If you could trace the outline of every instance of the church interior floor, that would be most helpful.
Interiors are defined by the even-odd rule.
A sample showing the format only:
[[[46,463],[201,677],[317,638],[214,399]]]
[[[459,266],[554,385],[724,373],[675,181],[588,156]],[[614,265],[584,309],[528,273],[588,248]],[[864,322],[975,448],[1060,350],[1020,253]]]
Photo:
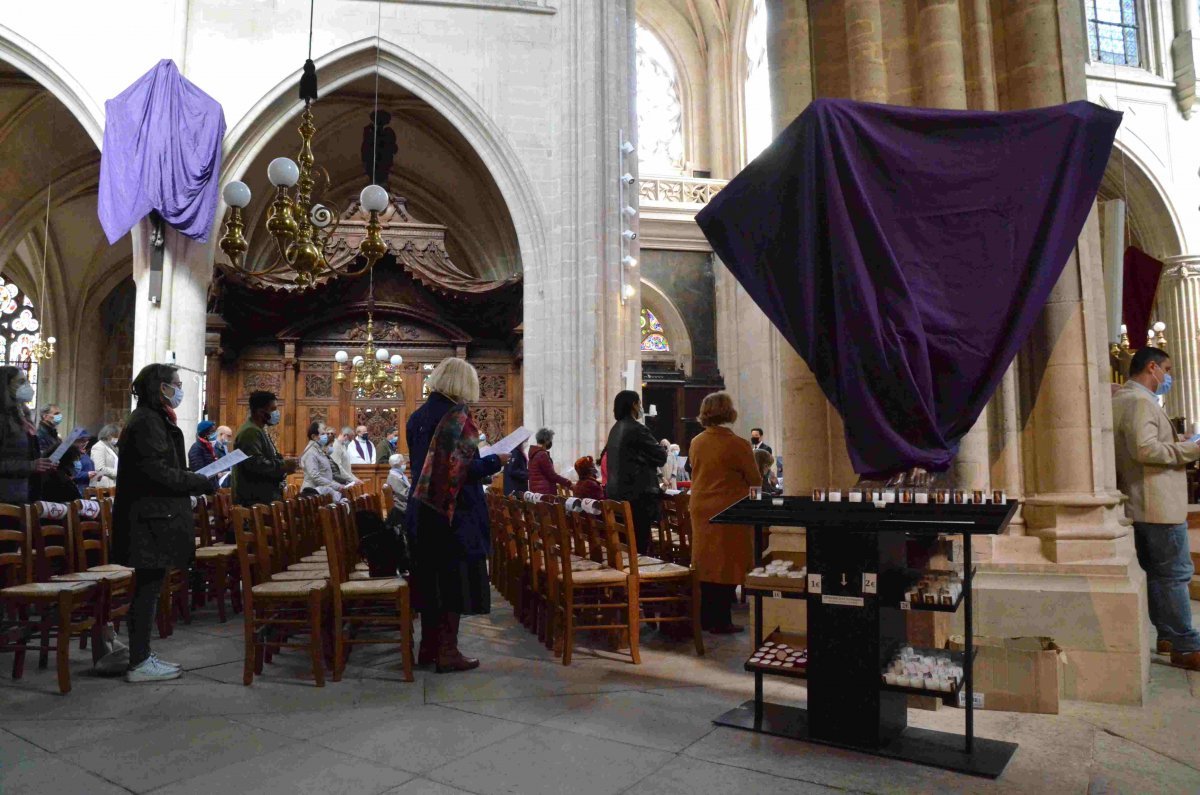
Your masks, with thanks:
[[[990,781],[855,753],[713,726],[710,720],[752,696],[753,678],[743,671],[748,636],[706,636],[708,655],[697,659],[689,642],[670,642],[648,628],[643,633],[643,665],[635,666],[614,653],[591,650],[585,637],[572,666],[564,667],[513,619],[511,609],[497,595],[493,615],[464,619],[461,648],[484,662],[479,670],[446,676],[418,670],[415,683],[400,682],[399,653],[390,647],[357,647],[342,682],[313,687],[303,651],[285,651],[249,688],[242,685],[242,628],[240,616],[220,625],[210,609],[153,646],[158,655],[185,666],[183,678],[164,684],[131,685],[89,674],[90,652],[73,651],[73,693],[58,695],[52,666],[39,672],[34,655],[19,683],[7,677],[11,656],[0,660],[0,793],[23,793],[222,792],[451,794],[460,793],[570,793],[574,795],[639,793],[996,792],[1041,793],[1200,792],[1200,676],[1155,662],[1144,708],[1064,702],[1059,716],[977,712],[977,734],[1021,744],[1003,777]],[[937,712],[909,710],[910,725],[961,732],[962,711],[944,708]],[[788,681],[767,681],[767,700],[802,704],[806,691]]]

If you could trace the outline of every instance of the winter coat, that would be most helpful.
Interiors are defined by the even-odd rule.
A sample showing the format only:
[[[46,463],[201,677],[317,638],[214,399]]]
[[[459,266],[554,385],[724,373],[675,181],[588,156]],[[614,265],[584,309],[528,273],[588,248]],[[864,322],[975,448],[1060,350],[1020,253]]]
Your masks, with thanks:
[[[114,486],[119,460],[116,452],[105,441],[98,441],[93,447],[91,453],[96,474],[89,485],[93,487],[104,488],[110,488]]]
[[[95,470],[95,465],[93,460],[88,453],[82,453],[79,459],[81,466],[79,473],[73,479],[81,495],[83,491],[90,485],[90,481],[88,473]]]
[[[233,468],[231,478],[231,493],[234,504],[247,507],[259,504],[269,504],[282,498],[284,480],[286,476],[283,459],[264,430],[248,419],[238,431],[235,440],[235,448],[244,452],[249,458]]]
[[[302,489],[310,489],[318,490],[324,488],[335,494],[340,492],[337,481],[334,479],[333,462],[318,442],[310,440],[300,458],[300,465],[304,474]]]
[[[719,426],[706,429],[691,441],[688,460],[693,464],[693,477],[689,500],[689,509],[693,530],[693,562],[700,581],[732,585],[741,584],[746,574],[753,566],[752,527],[736,525],[712,525],[711,519],[726,508],[748,496],[750,487],[761,485],[762,481],[748,440],[738,437],[727,427]]]
[[[610,431],[605,449],[607,456],[606,492],[608,497],[615,500],[633,500],[646,495],[659,493],[659,469],[666,461],[668,452],[647,428],[636,420],[627,418],[617,422]]]
[[[505,495],[516,494],[520,495],[529,490],[529,471],[528,460],[522,446],[512,451],[509,462],[504,466],[503,475],[503,490]]]
[[[499,472],[502,466],[498,456],[492,455],[482,458],[475,456],[469,467],[466,479],[458,492],[452,523],[448,529],[431,509],[421,510],[421,502],[409,496],[405,526],[413,543],[424,546],[420,555],[427,560],[434,559],[441,565],[486,559],[491,549],[490,527],[487,503],[481,484],[487,478]],[[433,393],[425,404],[410,416],[406,426],[406,435],[415,486],[420,477],[436,429],[442,418],[455,404],[440,393]]]
[[[122,452],[119,462],[117,479],[120,484],[114,504],[112,554],[115,562],[136,568],[158,569],[169,568],[186,569],[194,557],[195,535],[191,496],[210,494],[214,491],[210,480],[187,470],[183,433],[168,417],[161,407],[151,408],[139,406],[130,416],[120,437],[119,446]]]
[[[589,478],[583,478],[574,484],[572,491],[573,495],[580,498],[602,500],[605,498],[604,486],[597,480]]]
[[[0,424],[0,503],[22,505],[32,501],[31,484],[33,472],[33,462],[40,457],[37,438],[28,434],[22,429],[14,434],[6,423]]]
[[[566,488],[571,488],[572,483],[569,479],[558,474],[555,469],[550,453],[546,448],[535,445],[530,448],[528,460],[529,484],[529,491],[539,494],[552,496],[557,494],[556,486],[560,485]]]
[[[48,425],[44,423],[39,423],[37,430],[37,441],[39,449],[39,457],[45,458],[50,456],[57,448],[61,444],[62,440],[59,435],[56,426]]]

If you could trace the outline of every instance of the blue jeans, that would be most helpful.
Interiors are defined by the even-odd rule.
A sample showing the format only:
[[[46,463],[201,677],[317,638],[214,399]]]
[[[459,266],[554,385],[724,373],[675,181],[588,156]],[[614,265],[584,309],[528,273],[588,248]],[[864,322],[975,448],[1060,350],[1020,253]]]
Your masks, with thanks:
[[[1200,635],[1193,626],[1188,585],[1195,570],[1189,554],[1187,524],[1159,524],[1134,522],[1135,544],[1138,559],[1147,576],[1150,619],[1157,631],[1158,639],[1171,641],[1174,652],[1200,651]]]

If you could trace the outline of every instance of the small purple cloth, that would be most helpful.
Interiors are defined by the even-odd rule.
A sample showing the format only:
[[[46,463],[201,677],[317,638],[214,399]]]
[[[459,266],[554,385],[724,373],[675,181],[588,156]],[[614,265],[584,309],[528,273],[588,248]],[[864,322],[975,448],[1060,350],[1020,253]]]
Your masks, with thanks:
[[[824,99],[817,100],[698,214],[697,221],[719,257],[809,366],[827,397],[844,418],[847,447],[856,473],[885,475],[918,466],[945,471],[1037,320],[1072,251],[1093,204],[1122,115],[1085,101],[1021,112],[940,111]]]
[[[221,105],[181,75],[172,60],[164,59],[119,95],[106,102],[106,115],[98,200],[98,215],[110,244],[115,243],[152,210],[157,210],[164,220],[185,235],[200,242],[206,242],[216,213],[225,122]]]

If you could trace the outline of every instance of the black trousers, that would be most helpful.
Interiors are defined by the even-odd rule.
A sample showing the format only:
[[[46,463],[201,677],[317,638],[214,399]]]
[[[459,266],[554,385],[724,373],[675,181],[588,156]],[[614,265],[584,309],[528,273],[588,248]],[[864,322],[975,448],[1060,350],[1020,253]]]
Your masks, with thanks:
[[[651,533],[652,526],[659,520],[661,503],[659,494],[645,494],[629,500],[633,519],[636,545],[639,554],[652,554],[650,549]]]
[[[155,613],[166,571],[162,569],[136,569],[134,593],[128,616],[129,638],[129,664],[132,669],[150,656],[150,639],[155,620]]]
[[[736,585],[731,585],[701,582],[701,602],[700,606],[701,624],[702,629],[714,629],[720,627],[726,627],[732,625],[732,607],[736,593]]]

